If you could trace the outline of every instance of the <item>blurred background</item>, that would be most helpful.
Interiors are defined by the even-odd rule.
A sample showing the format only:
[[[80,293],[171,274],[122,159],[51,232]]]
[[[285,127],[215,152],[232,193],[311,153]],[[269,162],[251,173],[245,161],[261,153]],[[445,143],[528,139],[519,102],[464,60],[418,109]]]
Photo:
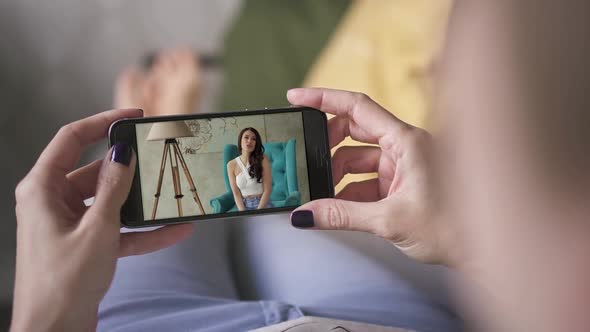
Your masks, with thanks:
[[[14,191],[16,185],[32,166],[38,155],[59,128],[66,123],[112,108],[114,84],[119,73],[130,64],[138,63],[150,52],[182,46],[193,47],[197,53],[221,57],[221,66],[203,68],[203,92],[200,107],[207,112],[286,106],[286,89],[298,86],[324,86],[365,92],[399,117],[415,125],[428,127],[430,72],[443,35],[450,0],[375,0],[370,2],[346,0],[301,1],[273,0],[183,0],[165,1],[143,0],[98,0],[78,1],[0,0],[0,108],[0,147],[3,152],[0,210],[4,217],[0,225],[0,329],[9,325],[14,277],[15,236]],[[107,145],[105,141],[92,148],[83,158],[82,163],[103,156]]]

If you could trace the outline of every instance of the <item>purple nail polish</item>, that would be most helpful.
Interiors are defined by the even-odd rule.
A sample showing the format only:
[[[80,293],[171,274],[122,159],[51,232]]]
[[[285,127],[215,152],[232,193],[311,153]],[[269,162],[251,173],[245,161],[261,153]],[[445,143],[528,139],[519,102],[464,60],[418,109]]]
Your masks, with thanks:
[[[309,210],[301,210],[297,211],[294,211],[291,215],[291,221],[293,226],[299,228],[309,228],[314,226],[315,225],[314,220],[313,211]]]
[[[113,146],[111,157],[111,161],[112,161],[128,166],[130,163],[132,155],[132,150],[130,146],[128,144],[124,143],[118,143]]]

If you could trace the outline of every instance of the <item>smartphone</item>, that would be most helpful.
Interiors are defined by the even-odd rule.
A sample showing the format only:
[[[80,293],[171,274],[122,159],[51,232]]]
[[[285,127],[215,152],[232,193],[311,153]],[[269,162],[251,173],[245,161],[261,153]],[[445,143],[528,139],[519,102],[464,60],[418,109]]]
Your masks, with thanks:
[[[109,130],[109,142],[111,146],[123,142],[130,145],[137,154],[136,170],[130,193],[122,208],[121,217],[123,226],[133,228],[248,215],[277,213],[291,210],[311,200],[334,197],[334,189],[331,170],[331,157],[328,139],[326,114],[315,109],[291,107],[289,108],[159,117],[123,119],[112,124]]]

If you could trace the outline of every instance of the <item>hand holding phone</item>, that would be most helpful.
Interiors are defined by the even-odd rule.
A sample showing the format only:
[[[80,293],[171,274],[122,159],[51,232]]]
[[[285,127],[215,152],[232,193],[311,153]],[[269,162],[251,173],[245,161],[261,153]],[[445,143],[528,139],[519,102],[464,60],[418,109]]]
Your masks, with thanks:
[[[92,330],[96,328],[96,310],[112,280],[118,257],[143,254],[169,246],[185,238],[191,233],[193,224],[175,225],[149,232],[133,233],[120,233],[120,208],[127,196],[136,163],[132,150],[120,144],[108,151],[105,158],[76,169],[76,165],[84,148],[104,138],[109,125],[114,121],[127,117],[141,116],[141,110],[129,109],[104,112],[69,124],[63,127],[46,147],[33,168],[16,188],[17,244],[16,269],[12,330],[19,331],[37,330],[41,321],[46,326],[59,326],[60,330],[77,331]],[[94,205],[86,208],[83,199],[95,197]]]
[[[330,148],[334,147],[350,135],[354,140],[374,145],[358,146],[341,146],[334,154],[332,161],[335,185],[341,181],[345,174],[378,173],[377,178],[348,184],[334,199],[315,200],[297,208],[292,214],[291,219],[294,226],[302,228],[366,231],[389,240],[407,255],[422,262],[433,262],[457,266],[458,242],[454,241],[456,229],[443,224],[432,179],[430,156],[433,146],[432,137],[426,131],[403,122],[365,95],[346,91],[323,89],[295,89],[288,92],[288,99],[292,104],[316,108],[336,116],[329,120],[328,128]]]
[[[288,108],[284,109],[132,119],[126,119],[113,124],[110,131],[110,144],[127,143],[137,152],[138,160],[134,181],[128,198],[121,212],[123,225],[130,227],[143,227],[181,222],[256,214],[290,211],[302,204],[314,199],[333,197],[326,114],[309,108]]]

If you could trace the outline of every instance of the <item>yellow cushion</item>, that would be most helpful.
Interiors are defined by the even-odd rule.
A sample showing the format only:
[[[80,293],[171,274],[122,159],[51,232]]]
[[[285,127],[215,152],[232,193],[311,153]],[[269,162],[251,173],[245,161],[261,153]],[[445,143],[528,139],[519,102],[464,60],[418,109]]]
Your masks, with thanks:
[[[399,118],[415,126],[428,127],[428,116],[431,106],[431,86],[433,62],[441,47],[451,3],[447,0],[358,0],[353,3],[335,31],[333,37],[323,50],[308,74],[303,85],[307,87],[325,87],[364,92]],[[352,181],[360,181],[377,176],[374,174],[348,175],[337,187],[337,192]],[[348,138],[343,144],[350,145],[359,145]]]

